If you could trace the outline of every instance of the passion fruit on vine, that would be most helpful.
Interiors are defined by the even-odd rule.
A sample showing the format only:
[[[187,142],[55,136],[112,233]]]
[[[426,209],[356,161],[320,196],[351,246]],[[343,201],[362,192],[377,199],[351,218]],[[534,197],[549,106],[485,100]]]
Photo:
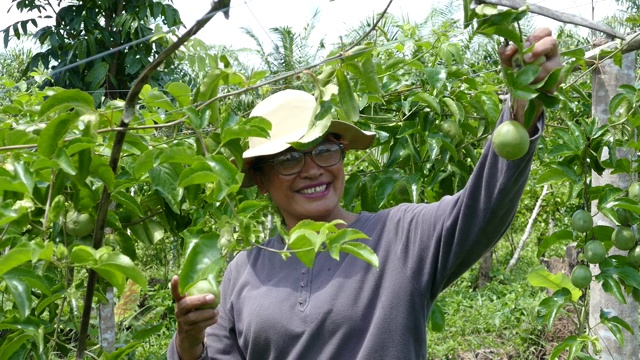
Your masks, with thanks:
[[[66,223],[65,228],[68,234],[73,236],[80,237],[86,236],[93,232],[95,224],[95,218],[91,214],[85,213],[79,213],[74,210],[70,210],[66,215]]]
[[[529,148],[529,134],[522,124],[514,120],[510,120],[504,122],[497,127],[494,132],[492,138],[492,146],[497,155],[507,160],[514,160],[520,158],[526,154]]]

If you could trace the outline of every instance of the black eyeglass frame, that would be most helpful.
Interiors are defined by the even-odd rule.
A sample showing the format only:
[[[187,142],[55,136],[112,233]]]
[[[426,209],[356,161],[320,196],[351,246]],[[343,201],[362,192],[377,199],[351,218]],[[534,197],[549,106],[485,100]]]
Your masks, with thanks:
[[[261,161],[256,165],[260,166],[266,164],[271,164],[277,173],[283,176],[292,176],[297,174],[301,172],[304,167],[307,155],[311,155],[312,161],[318,166],[322,168],[327,168],[335,165],[339,163],[344,160],[346,151],[344,143],[330,142],[326,142],[317,146],[310,150],[304,151],[294,150],[296,151],[289,151],[286,153],[298,153],[303,155],[302,160],[302,164],[300,167],[300,169],[295,172],[291,173],[282,173],[276,164],[276,160],[280,158],[283,155],[279,155],[269,160]],[[338,160],[334,163],[329,165],[320,165],[316,160],[313,152],[321,147],[323,145],[335,145],[339,148],[340,152],[340,156]]]

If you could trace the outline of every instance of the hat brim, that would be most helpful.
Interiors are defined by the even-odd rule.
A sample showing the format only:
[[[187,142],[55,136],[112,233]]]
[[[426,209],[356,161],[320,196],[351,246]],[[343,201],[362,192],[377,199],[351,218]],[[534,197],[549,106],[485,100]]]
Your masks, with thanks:
[[[299,140],[305,135],[306,131],[299,131],[284,137],[263,144],[248,150],[243,153],[243,165],[244,179],[241,187],[250,187],[256,185],[246,171],[251,163],[256,157],[272,155],[283,151],[291,147],[291,143]],[[347,149],[363,150],[369,148],[373,143],[376,136],[376,132],[365,131],[360,129],[354,125],[340,120],[332,120],[330,125],[325,135],[329,133],[335,133],[340,135],[342,139],[347,145]]]

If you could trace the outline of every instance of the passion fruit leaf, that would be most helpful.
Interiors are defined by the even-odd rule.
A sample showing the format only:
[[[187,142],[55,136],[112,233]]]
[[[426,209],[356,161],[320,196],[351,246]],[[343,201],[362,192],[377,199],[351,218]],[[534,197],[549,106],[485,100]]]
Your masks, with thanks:
[[[360,108],[354,93],[350,82],[343,70],[341,68],[336,71],[336,75],[338,87],[338,97],[341,109],[343,111],[347,121],[354,122],[359,119],[359,115]]]
[[[196,228],[191,228],[180,233],[184,240],[184,261],[179,273],[180,293],[185,293],[185,286],[193,283],[198,280],[203,278],[202,274],[209,265],[222,256],[218,247],[219,234],[212,232],[205,232],[204,230]]]
[[[566,304],[572,300],[572,292],[566,288],[562,288],[554,292],[552,296],[543,299],[540,303],[537,310],[538,312],[538,319],[545,324],[548,329],[551,329],[557,317],[561,312]]]
[[[445,320],[446,320],[444,312],[441,305],[436,301],[432,306],[430,313],[429,314],[428,327],[429,331],[440,332],[444,331],[445,327]]]
[[[64,113],[51,120],[45,127],[38,138],[38,154],[44,157],[51,157],[60,146],[59,142],[62,140],[69,130],[72,125],[79,119],[79,114],[76,112],[71,112],[67,113]]]
[[[624,295],[623,290],[620,284],[617,280],[610,277],[601,277],[601,284],[603,291],[611,295],[615,298],[622,304],[626,304],[626,299]]]
[[[528,275],[528,281],[533,286],[544,287],[553,291],[556,291],[565,288],[570,292],[572,301],[577,301],[582,294],[582,291],[575,287],[571,282],[570,278],[562,273],[552,274],[543,266],[538,266],[531,270]]]
[[[48,114],[48,113],[61,108],[66,109],[64,110],[73,108],[77,110],[91,111],[95,110],[93,97],[87,93],[76,89],[70,90],[62,90],[48,97],[41,105],[37,116],[41,118]],[[41,139],[45,133],[40,133],[40,137]]]
[[[345,252],[354,256],[368,263],[373,266],[377,269],[379,268],[379,260],[375,252],[368,246],[362,243],[358,242],[348,242],[343,244],[340,248],[340,252]]]
[[[90,174],[101,181],[106,186],[109,191],[112,191],[115,185],[115,179],[114,174],[111,168],[106,160],[101,156],[94,154],[91,161],[90,168]]]
[[[185,108],[189,106],[191,101],[191,92],[192,94],[191,88],[187,85],[181,82],[172,82],[165,85],[165,90],[172,95],[174,99],[175,99],[179,106]]]
[[[619,343],[624,347],[624,335],[621,330],[624,329],[633,335],[634,331],[631,326],[620,317],[611,315],[607,313],[604,309],[600,309],[600,319],[601,323],[605,325],[611,332]]]
[[[15,277],[7,276],[3,276],[3,279],[5,282],[15,301],[15,304],[18,309],[18,313],[21,319],[25,319],[29,315],[31,311],[32,304],[31,287],[23,280]]]
[[[99,257],[97,261],[96,269],[108,269],[115,272],[119,272],[139,285],[145,290],[147,286],[147,281],[143,272],[137,268],[131,259],[125,255],[117,252],[110,252]]]
[[[74,247],[71,251],[70,260],[72,264],[79,265],[88,265],[92,264],[96,262],[97,258],[96,250],[91,247],[83,245],[79,245]]]
[[[379,85],[378,78],[377,70],[371,52],[364,57],[362,61],[362,72],[360,77],[362,80],[368,91],[374,94],[382,94],[383,92]]]
[[[93,268],[98,274],[108,282],[121,293],[123,292],[126,284],[126,278],[123,274],[118,271],[114,271],[113,269],[107,268]]]
[[[422,92],[417,94],[410,100],[415,101],[417,101],[423,104],[427,105],[428,108],[439,114],[443,111],[441,109],[437,99],[434,97],[426,93]]]

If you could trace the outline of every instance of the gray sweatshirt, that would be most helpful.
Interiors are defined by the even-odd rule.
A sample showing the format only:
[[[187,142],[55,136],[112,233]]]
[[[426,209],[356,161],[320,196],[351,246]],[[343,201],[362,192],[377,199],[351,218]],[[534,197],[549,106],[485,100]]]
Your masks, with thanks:
[[[512,221],[527,181],[538,135],[532,139],[528,154],[519,160],[507,161],[497,156],[488,144],[465,188],[458,193],[431,204],[404,204],[374,213],[362,212],[350,226],[367,234],[371,240],[361,240],[375,251],[379,258],[379,270],[352,255],[342,254],[338,262],[325,252],[318,254],[313,268],[307,268],[294,255],[285,261],[276,253],[259,249],[241,253],[230,263],[221,286],[221,297],[219,322],[206,330],[205,346],[210,359],[272,359],[360,359],[364,360],[423,359],[427,358],[426,323],[431,307],[438,294],[467,270],[500,239]],[[275,249],[283,249],[282,239],[277,237],[267,241],[265,245]],[[179,359],[173,338],[168,350],[167,359]],[[537,131],[542,132],[544,120],[540,119]],[[502,112],[501,122],[508,116],[507,110]]]

